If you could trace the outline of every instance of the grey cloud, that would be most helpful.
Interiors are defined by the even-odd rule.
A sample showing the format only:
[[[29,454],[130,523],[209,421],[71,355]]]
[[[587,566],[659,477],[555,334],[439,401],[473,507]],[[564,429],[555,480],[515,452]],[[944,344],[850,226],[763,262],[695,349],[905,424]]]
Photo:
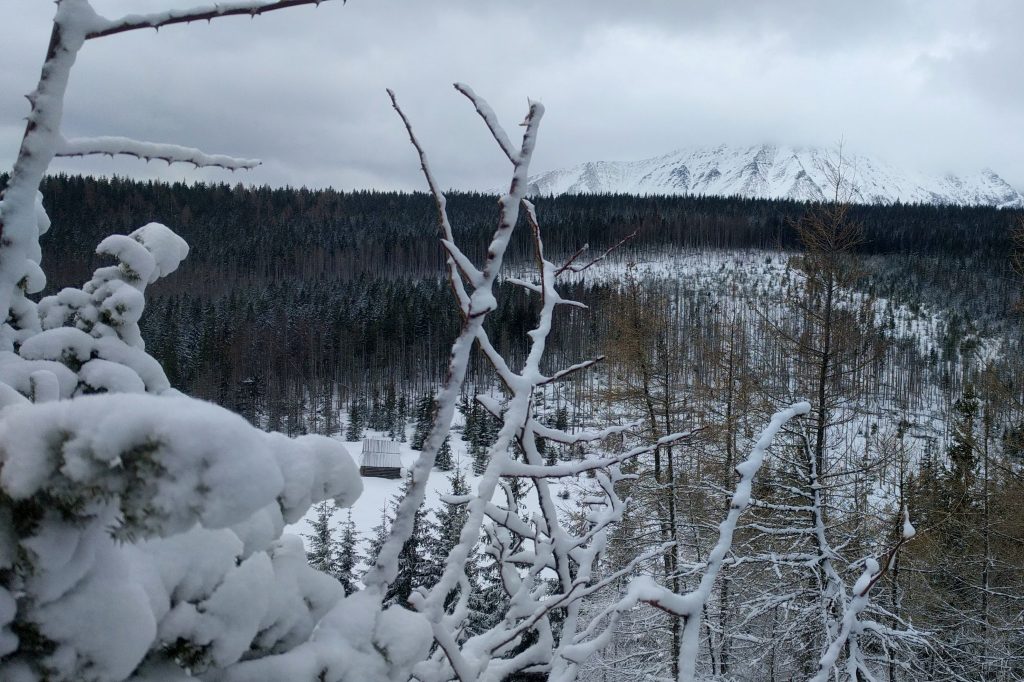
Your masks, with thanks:
[[[989,165],[1019,187],[1024,187],[1024,151],[1019,131],[1024,123],[1024,94],[1012,71],[1024,55],[1012,31],[1024,18],[1024,7],[1011,0],[874,0],[828,3],[810,0],[711,2],[584,0],[546,2],[354,0],[288,11],[254,20],[225,19],[211,24],[120,36],[85,46],[68,97],[64,129],[75,135],[118,134],[201,147],[208,151],[263,158],[264,166],[250,173],[232,175],[123,160],[60,161],[56,168],[155,177],[341,187],[421,188],[417,164],[383,90],[394,87],[430,153],[439,178],[448,186],[487,188],[501,185],[508,166],[468,105],[450,89],[454,79],[469,82],[494,105],[511,132],[525,111],[527,96],[540,98],[548,108],[534,167],[544,170],[594,159],[638,159],[690,144],[775,142],[826,145],[844,136],[849,146],[920,170],[970,172]],[[0,163],[10,165],[26,106],[21,96],[33,86],[45,44],[52,4],[19,0],[17,19],[0,24],[0,40],[8,56],[0,82]],[[93,0],[104,15],[194,4],[177,0]]]

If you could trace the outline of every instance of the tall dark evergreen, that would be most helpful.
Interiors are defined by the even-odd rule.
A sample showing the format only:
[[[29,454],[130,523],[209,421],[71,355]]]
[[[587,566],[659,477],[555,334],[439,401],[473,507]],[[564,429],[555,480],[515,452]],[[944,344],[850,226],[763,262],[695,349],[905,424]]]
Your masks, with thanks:
[[[339,544],[331,527],[331,523],[335,510],[334,505],[327,500],[316,505],[316,515],[311,524],[311,532],[303,535],[308,542],[307,559],[310,565],[320,571],[335,577],[339,576],[338,563]]]
[[[967,384],[961,397],[954,403],[951,442],[949,457],[952,468],[951,474],[954,485],[960,493],[966,496],[970,493],[975,477],[979,450],[976,434],[979,406],[975,390],[971,384]]]
[[[346,519],[339,528],[339,538],[337,543],[336,562],[336,576],[345,589],[346,595],[351,594],[356,590],[356,568],[361,561],[358,545],[359,545],[360,535],[352,518],[351,510],[349,510]]]
[[[438,452],[435,461],[435,467],[442,471],[451,471],[455,465],[453,457],[453,452],[450,443],[450,436],[447,436],[443,442],[441,447]]]
[[[428,559],[423,574],[431,585],[443,574],[446,557],[459,542],[460,533],[468,515],[468,508],[463,504],[454,504],[444,501],[433,513],[433,519],[423,540],[423,549]],[[461,496],[469,493],[470,489],[461,470],[455,469],[448,477],[450,496]],[[476,560],[467,563],[467,576],[472,584],[476,584]],[[449,603],[454,596],[450,595]]]
[[[429,556],[425,553],[424,538],[432,532],[432,525],[426,517],[426,510],[421,506],[414,515],[413,532],[400,550],[398,560],[398,572],[395,579],[388,587],[384,600],[386,604],[396,604],[407,606],[408,599],[414,588],[425,584],[425,576],[429,571]],[[381,521],[373,530],[373,536],[370,540],[366,563],[368,567],[373,565],[386,539],[399,503],[408,490],[409,480],[407,477],[401,489],[390,501],[383,511]]]
[[[349,411],[348,420],[348,425],[345,434],[345,441],[358,441],[362,439],[365,427],[364,423],[364,408],[360,400],[353,400]]]
[[[432,395],[424,395],[417,401],[416,408],[416,418],[414,434],[410,443],[411,447],[417,450],[421,450],[432,426],[435,407],[435,401]]]

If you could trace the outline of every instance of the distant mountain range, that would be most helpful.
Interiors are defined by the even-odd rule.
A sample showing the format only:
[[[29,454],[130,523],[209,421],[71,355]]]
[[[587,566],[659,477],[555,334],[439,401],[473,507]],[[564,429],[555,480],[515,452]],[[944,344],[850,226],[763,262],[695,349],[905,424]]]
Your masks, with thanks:
[[[569,169],[549,171],[529,178],[531,194],[601,193],[721,195],[766,198],[787,198],[804,201],[828,200],[834,196],[837,153],[822,148],[773,146],[735,147],[721,146],[682,149],[663,156],[632,162],[589,162]],[[843,153],[840,194],[843,199],[856,203],[907,203],[989,205],[1005,208],[1024,208],[1024,196],[990,169],[970,176],[930,175],[897,167],[870,157]]]

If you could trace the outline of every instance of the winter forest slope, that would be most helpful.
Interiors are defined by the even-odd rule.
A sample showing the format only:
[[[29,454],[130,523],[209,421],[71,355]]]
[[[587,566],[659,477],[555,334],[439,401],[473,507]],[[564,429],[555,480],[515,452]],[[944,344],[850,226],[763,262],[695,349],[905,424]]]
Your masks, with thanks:
[[[537,195],[614,193],[648,195],[707,195],[791,199],[799,201],[820,201],[830,198],[829,188],[835,186],[829,176],[838,158],[834,152],[811,147],[781,147],[770,145],[735,147],[722,145],[714,147],[690,147],[658,157],[631,162],[588,162],[575,167],[541,173],[530,178],[532,192]],[[1004,208],[1024,208],[1024,196],[988,168],[971,176],[931,175],[903,169],[871,157],[845,154],[842,165],[847,182],[842,191],[846,198],[854,203],[876,204],[907,203],[967,205],[987,205]]]
[[[1024,450],[1024,369],[1021,365],[1020,281],[1009,268],[1010,232],[1022,213],[984,206],[862,205],[846,214],[862,226],[864,241],[840,258],[841,269],[801,254],[799,226],[826,207],[789,200],[596,194],[538,199],[549,255],[557,262],[587,242],[596,253],[636,232],[624,249],[582,274],[560,278],[559,291],[588,309],[568,308],[553,321],[543,373],[607,354],[593,370],[536,389],[536,416],[546,425],[573,431],[632,421],[643,425],[614,446],[641,446],[669,432],[694,431],[687,443],[660,451],[660,458],[639,457],[630,510],[610,541],[607,571],[628,563],[640,549],[659,555],[636,569],[680,593],[710,551],[737,465],[775,409],[810,395],[826,373],[823,471],[833,547],[820,544],[807,511],[817,489],[806,455],[808,420],[781,437],[757,478],[756,500],[737,530],[724,584],[705,614],[713,634],[701,641],[702,670],[738,680],[805,678],[825,644],[821,600],[864,571],[859,558],[883,554],[902,506],[908,506],[923,536],[900,555],[900,576],[884,581],[869,617],[880,626],[863,637],[880,670],[882,648],[902,672],[878,679],[970,679],[980,655],[1012,681],[1024,667],[1012,593],[1024,583],[1019,567],[1019,471]],[[430,199],[422,195],[162,184],[59,176],[42,186],[54,225],[45,238],[52,291],[80,282],[97,238],[161,216],[192,245],[187,262],[170,278],[150,286],[141,325],[147,351],[160,360],[173,386],[229,408],[262,428],[341,439],[357,449],[362,435],[408,440],[400,447],[405,467],[413,460],[421,408],[443,380],[460,319],[446,284]],[[672,618],[644,609],[625,617],[608,652],[589,659],[581,679],[621,682],[671,677]],[[471,362],[450,441],[453,462],[471,485],[479,483],[498,424],[473,396],[503,396],[495,371],[478,358]],[[484,330],[511,367],[522,367],[538,315],[537,299],[528,289],[503,279]],[[398,583],[409,589],[437,566],[449,507],[441,497],[454,486],[440,466],[431,477],[414,551],[403,551]],[[360,581],[403,484],[369,479],[352,519],[350,547],[363,557],[347,576]],[[493,196],[453,193],[448,203],[458,238],[472,256],[480,256],[493,225]],[[478,551],[472,571],[482,600],[470,608],[482,620],[502,598],[488,557]],[[551,485],[561,513],[571,518],[593,491],[591,478]],[[601,452],[605,445],[536,443],[546,461],[561,466]],[[505,275],[529,278],[529,233],[511,245]],[[980,605],[978,567],[988,562],[991,582],[1006,588]],[[828,555],[836,574],[828,593],[816,591],[819,562]],[[509,506],[529,519],[534,497],[509,489]],[[658,549],[666,541],[677,547],[667,568]],[[972,627],[979,619],[992,625],[987,634]],[[819,364],[827,337],[829,365]],[[660,412],[650,419],[647,396]]]

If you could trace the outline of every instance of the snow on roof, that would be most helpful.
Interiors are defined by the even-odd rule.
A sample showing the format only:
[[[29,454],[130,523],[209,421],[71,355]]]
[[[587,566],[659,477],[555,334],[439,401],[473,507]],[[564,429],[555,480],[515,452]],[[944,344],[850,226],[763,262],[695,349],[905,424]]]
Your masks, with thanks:
[[[363,439],[361,467],[370,467],[401,468],[402,464],[400,456],[400,444],[396,441],[373,439]]]

